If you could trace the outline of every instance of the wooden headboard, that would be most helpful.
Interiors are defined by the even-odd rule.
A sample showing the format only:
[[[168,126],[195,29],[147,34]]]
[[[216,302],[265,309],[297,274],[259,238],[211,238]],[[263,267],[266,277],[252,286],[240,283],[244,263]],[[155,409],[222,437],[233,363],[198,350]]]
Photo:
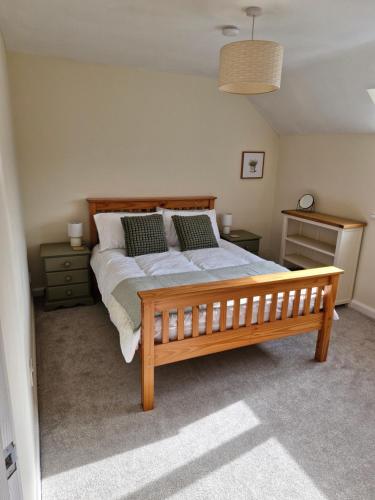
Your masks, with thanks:
[[[188,197],[162,197],[140,198],[88,198],[90,237],[90,247],[98,243],[98,235],[97,230],[93,216],[97,213],[110,212],[152,212],[156,210],[156,207],[185,210],[192,209],[213,209],[215,204],[216,196],[192,196]]]

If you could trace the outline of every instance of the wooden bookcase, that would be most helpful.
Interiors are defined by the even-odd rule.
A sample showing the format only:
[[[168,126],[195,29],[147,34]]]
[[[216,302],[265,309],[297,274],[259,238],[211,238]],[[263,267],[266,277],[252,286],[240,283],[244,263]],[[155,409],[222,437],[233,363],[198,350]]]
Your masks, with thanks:
[[[366,223],[316,212],[307,212],[296,210],[283,210],[283,225],[280,258],[280,263],[292,269],[307,269],[332,265],[343,268],[345,273],[341,276],[337,294],[336,305],[350,303],[352,298],[363,232]]]

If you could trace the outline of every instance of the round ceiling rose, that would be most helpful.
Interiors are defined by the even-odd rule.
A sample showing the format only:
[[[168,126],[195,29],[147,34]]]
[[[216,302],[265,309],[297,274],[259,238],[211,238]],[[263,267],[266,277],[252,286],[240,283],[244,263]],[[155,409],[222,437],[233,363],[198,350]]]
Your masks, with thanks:
[[[228,36],[231,37],[238,36],[238,35],[240,31],[238,27],[234,26],[225,26],[222,28],[222,32],[224,36]]]

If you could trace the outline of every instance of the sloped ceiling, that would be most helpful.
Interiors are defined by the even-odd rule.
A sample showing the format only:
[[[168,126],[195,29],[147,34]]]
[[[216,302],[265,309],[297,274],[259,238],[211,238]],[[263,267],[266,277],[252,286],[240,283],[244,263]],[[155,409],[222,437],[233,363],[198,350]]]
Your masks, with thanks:
[[[242,11],[252,2],[235,0],[8,0],[0,2],[0,24],[8,49],[30,53],[60,56],[82,61],[136,66],[145,68],[217,77],[219,47],[233,40],[222,36],[220,26],[233,23],[241,28],[239,39],[249,38],[249,20]],[[256,21],[256,38],[276,40],[285,46],[285,59],[281,90],[275,93],[250,98],[277,131],[287,133],[375,132],[375,108],[365,90],[375,86],[375,0],[254,0],[264,11],[264,15]]]

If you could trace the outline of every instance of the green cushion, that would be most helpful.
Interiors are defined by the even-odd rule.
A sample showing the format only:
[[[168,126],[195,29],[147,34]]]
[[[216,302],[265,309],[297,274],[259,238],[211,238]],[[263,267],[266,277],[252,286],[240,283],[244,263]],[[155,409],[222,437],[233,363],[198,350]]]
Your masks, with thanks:
[[[126,256],[133,257],[153,253],[160,253],[168,251],[168,247],[164,228],[163,219],[161,214],[154,214],[147,216],[126,216],[121,218],[122,225],[124,230]]]
[[[219,246],[213,230],[209,215],[203,215],[189,216],[184,216],[174,215],[172,218],[176,231],[180,245],[182,251],[189,250],[193,250],[205,248],[211,248]]]

